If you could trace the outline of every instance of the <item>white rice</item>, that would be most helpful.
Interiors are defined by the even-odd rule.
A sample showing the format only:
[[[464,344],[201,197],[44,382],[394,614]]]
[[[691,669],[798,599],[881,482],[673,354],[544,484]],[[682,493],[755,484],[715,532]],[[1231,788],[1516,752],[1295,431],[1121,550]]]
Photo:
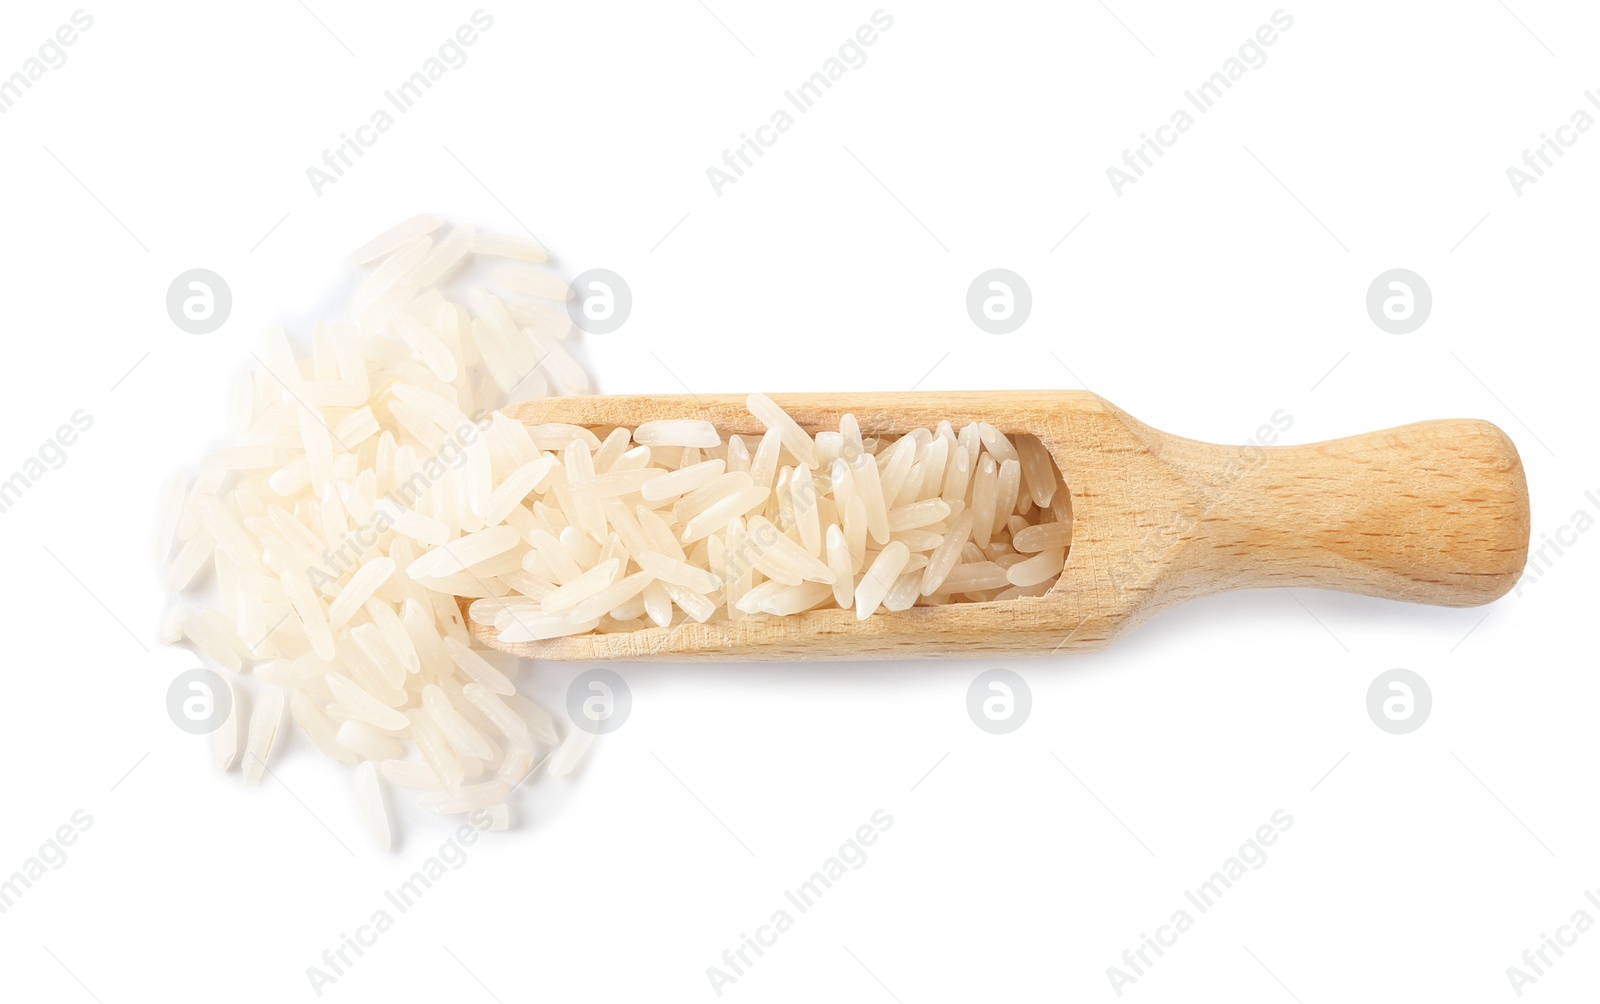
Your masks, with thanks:
[[[1031,557],[1010,564],[1007,570],[1007,578],[1009,583],[1015,586],[1035,586],[1052,579],[1060,574],[1064,563],[1065,549],[1061,547],[1050,547]]]
[[[537,263],[547,261],[547,255],[544,249],[534,241],[513,236],[486,234],[480,234],[473,238],[472,252],[478,255],[495,256]]]
[[[229,701],[229,712],[223,723],[213,734],[213,748],[219,769],[223,771],[229,770],[238,757],[240,742],[240,724],[242,717],[241,697],[238,689],[233,687],[231,682],[224,678],[223,683],[227,690]]]
[[[345,762],[358,762],[356,755],[339,746],[336,741],[336,726],[317,699],[306,690],[297,688],[290,692],[289,705],[291,716],[322,754],[328,758]]]
[[[474,684],[483,688],[491,693],[504,696],[514,694],[516,690],[514,683],[492,664],[455,637],[445,637],[442,643],[452,661]]]
[[[340,723],[336,735],[336,742],[346,750],[369,761],[395,759],[404,755],[405,747],[400,741],[357,719],[352,718]]]
[[[368,759],[357,765],[355,773],[356,796],[363,823],[375,842],[385,851],[392,847],[392,832],[376,761]]]
[[[349,580],[333,600],[329,610],[329,626],[335,630],[348,622],[380,585],[394,573],[396,566],[394,560],[386,556],[378,556],[367,561]]]
[[[574,770],[594,738],[523,698],[500,665],[476,651],[456,597],[470,598],[469,615],[510,643],[585,634],[853,608],[859,620],[941,603],[1025,599],[1054,587],[1069,558],[1071,518],[1051,510],[1059,478],[1040,440],[979,423],[923,429],[868,429],[849,414],[813,434],[762,393],[745,402],[764,435],[728,435],[700,417],[665,418],[631,429],[519,423],[491,412],[505,398],[588,392],[589,378],[564,346],[572,326],[559,302],[573,292],[559,276],[529,266],[547,259],[535,241],[453,228],[431,214],[404,221],[356,250],[351,259],[367,267],[344,317],[316,325],[306,353],[275,328],[229,395],[229,422],[238,438],[171,483],[159,508],[155,544],[169,589],[215,588],[214,608],[177,607],[162,618],[162,641],[187,643],[227,676],[235,710],[211,738],[217,764],[258,780],[278,745],[285,712],[324,756],[354,765],[361,818],[381,847],[394,841],[382,781],[424,793],[424,807],[446,814],[490,807],[497,826],[510,825],[503,799],[538,766],[557,778]],[[485,256],[502,260],[489,277],[502,296],[472,281]]]
[[[584,729],[575,726],[570,728],[567,735],[546,762],[545,771],[550,777],[559,777],[571,773],[582,759],[593,741],[594,735]]]
[[[503,803],[510,793],[510,785],[503,780],[495,779],[483,783],[464,786],[455,793],[428,793],[418,797],[418,804],[430,811],[443,815],[468,813]]]
[[[394,251],[412,240],[434,232],[445,222],[443,218],[432,214],[423,214],[402,221],[371,240],[350,254],[349,259],[355,265],[366,264]]]
[[[406,716],[395,708],[385,704],[361,685],[338,673],[329,673],[324,678],[328,689],[344,711],[381,729],[392,730],[402,730],[406,728]]]
[[[500,732],[513,746],[530,750],[533,742],[531,731],[527,723],[516,715],[504,701],[480,684],[470,683],[463,688],[464,695]]]
[[[426,257],[433,246],[433,238],[424,236],[407,242],[381,261],[356,288],[353,299],[356,309],[364,311],[371,307],[392,309],[404,302],[405,294],[414,293],[416,289],[403,281]]]
[[[494,755],[488,741],[453,704],[439,685],[430,683],[422,691],[422,704],[452,747],[466,755],[482,760],[491,760]]]
[[[414,761],[387,760],[379,763],[378,768],[384,779],[393,784],[430,791],[442,790],[439,778],[428,764]]]
[[[942,585],[943,589],[950,592],[968,594],[1005,588],[1010,583],[1005,568],[992,561],[974,560],[957,566],[945,579]]]
[[[974,517],[973,540],[980,549],[988,546],[993,535],[994,520],[997,510],[998,490],[998,472],[993,456],[986,454],[981,458],[971,491],[972,509]]]
[[[672,446],[706,448],[713,448],[721,445],[722,439],[716,428],[709,421],[676,419],[650,421],[641,424],[632,431],[632,440],[640,444],[651,446]]]
[[[551,300],[564,300],[572,297],[572,291],[565,281],[553,273],[519,267],[506,267],[497,270],[491,278],[494,283],[506,290]]]
[[[903,543],[891,541],[874,559],[857,585],[854,600],[857,620],[864,620],[874,612],[886,596],[896,579],[905,568],[910,556],[909,551]]]
[[[791,455],[801,463],[816,466],[818,462],[814,441],[801,427],[766,395],[754,392],[747,397],[746,405],[750,412],[773,432],[777,433],[784,446],[788,448]]]
[[[912,607],[918,597],[921,578],[921,569],[908,565],[907,570],[900,575],[884,598],[883,603],[885,609],[894,612],[904,611]]]
[[[284,690],[272,687],[259,697],[251,714],[242,770],[246,782],[256,782],[266,768],[280,730],[285,706]]]
[[[407,713],[410,734],[425,762],[442,784],[445,791],[458,792],[466,776],[466,770],[459,755],[448,743],[444,735],[426,712],[418,706]]]

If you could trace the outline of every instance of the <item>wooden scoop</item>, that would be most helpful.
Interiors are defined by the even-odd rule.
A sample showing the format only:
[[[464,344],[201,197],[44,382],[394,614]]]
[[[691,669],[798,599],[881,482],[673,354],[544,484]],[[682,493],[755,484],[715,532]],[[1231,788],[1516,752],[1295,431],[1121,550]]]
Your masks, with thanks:
[[[860,622],[853,610],[824,609],[786,617],[758,615],[735,620],[503,644],[492,627],[471,626],[484,644],[521,656],[549,660],[800,660],[1019,655],[1095,650],[1161,609],[1186,599],[1232,589],[1299,585],[1453,607],[1486,603],[1508,592],[1524,568],[1530,533],[1529,498],[1519,453],[1504,432],[1486,420],[1436,420],[1309,445],[1246,447],[1207,444],[1156,431],[1089,391],[1014,392],[796,394],[772,396],[806,431],[837,430],[843,413],[854,413],[865,436],[895,436],[919,427],[986,421],[1008,434],[1035,434],[1049,451],[1068,490],[1055,493],[1055,519],[1074,521],[1070,549],[1060,581],[1043,597],[879,611]],[[568,397],[526,402],[504,410],[520,422],[630,427],[666,418],[704,418],[726,434],[760,435],[764,430],[737,395]]]

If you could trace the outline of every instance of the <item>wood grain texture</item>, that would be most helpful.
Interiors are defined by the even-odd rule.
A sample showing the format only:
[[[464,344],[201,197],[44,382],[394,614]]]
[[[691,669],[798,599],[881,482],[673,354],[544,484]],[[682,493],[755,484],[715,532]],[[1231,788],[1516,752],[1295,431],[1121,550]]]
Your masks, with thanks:
[[[1034,433],[1049,450],[1067,487],[1052,504],[1058,518],[1074,521],[1072,542],[1061,580],[1045,597],[881,611],[861,623],[850,610],[820,610],[789,617],[754,616],[731,621],[501,645],[490,628],[472,627],[483,643],[524,657],[559,660],[768,660],[971,657],[1094,650],[1168,605],[1223,590],[1275,586],[1327,588],[1405,601],[1464,606],[1489,602],[1512,588],[1526,560],[1530,525],[1527,489],[1519,455],[1506,434],[1488,422],[1466,419],[1433,421],[1308,445],[1240,448],[1188,440],[1152,429],[1094,394],[1080,391],[772,395],[806,430],[837,429],[842,413],[854,413],[865,435],[894,436],[947,419],[958,428],[971,420],[988,421],[1007,433]],[[764,428],[746,412],[743,395],[553,397],[504,409],[520,422],[632,427],[649,420],[680,417],[708,419],[726,434],[760,435]]]

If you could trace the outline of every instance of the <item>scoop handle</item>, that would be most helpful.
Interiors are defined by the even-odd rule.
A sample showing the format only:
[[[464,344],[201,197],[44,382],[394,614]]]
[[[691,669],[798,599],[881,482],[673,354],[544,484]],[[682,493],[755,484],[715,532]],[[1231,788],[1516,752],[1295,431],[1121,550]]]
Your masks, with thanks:
[[[1530,531],[1529,496],[1520,456],[1508,435],[1487,420],[1451,419],[1425,422],[1308,445],[1166,451],[1165,459],[1189,467],[1184,479],[1191,503],[1183,507],[1193,522],[1182,568],[1172,570],[1170,585],[1181,592],[1274,586],[1307,586],[1448,606],[1484,604],[1504,594],[1517,582],[1526,561]]]

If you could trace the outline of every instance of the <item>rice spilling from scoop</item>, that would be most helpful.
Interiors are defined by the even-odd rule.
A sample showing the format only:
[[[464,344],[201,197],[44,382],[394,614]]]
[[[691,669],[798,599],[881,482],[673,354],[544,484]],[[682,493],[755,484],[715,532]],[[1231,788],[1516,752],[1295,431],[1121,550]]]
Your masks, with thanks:
[[[648,422],[635,429],[520,423],[492,410],[510,400],[589,393],[588,376],[565,347],[571,322],[541,303],[567,295],[564,281],[529,266],[547,258],[530,240],[479,233],[430,215],[410,218],[364,245],[352,257],[365,269],[346,317],[317,324],[305,352],[278,329],[235,384],[231,411],[237,442],[208,455],[162,506],[157,544],[169,590],[190,595],[162,621],[163,642],[187,642],[228,675],[233,711],[212,740],[219,765],[257,781],[291,723],[326,756],[354,765],[359,818],[382,847],[394,841],[385,788],[406,788],[422,808],[445,815],[490,810],[496,830],[508,826],[507,798],[537,770],[556,778],[575,770],[594,737],[518,694],[499,653],[478,651],[456,597],[470,598],[468,617],[507,643],[844,608],[863,619],[922,606],[1040,596],[1059,581],[1071,542],[1070,510],[1045,446],[981,423],[879,434],[846,413],[836,429],[809,433],[768,396],[752,393],[746,404],[765,434],[728,436],[694,416]],[[209,569],[216,605],[195,604]],[[470,282],[474,264],[491,269],[489,285]]]

